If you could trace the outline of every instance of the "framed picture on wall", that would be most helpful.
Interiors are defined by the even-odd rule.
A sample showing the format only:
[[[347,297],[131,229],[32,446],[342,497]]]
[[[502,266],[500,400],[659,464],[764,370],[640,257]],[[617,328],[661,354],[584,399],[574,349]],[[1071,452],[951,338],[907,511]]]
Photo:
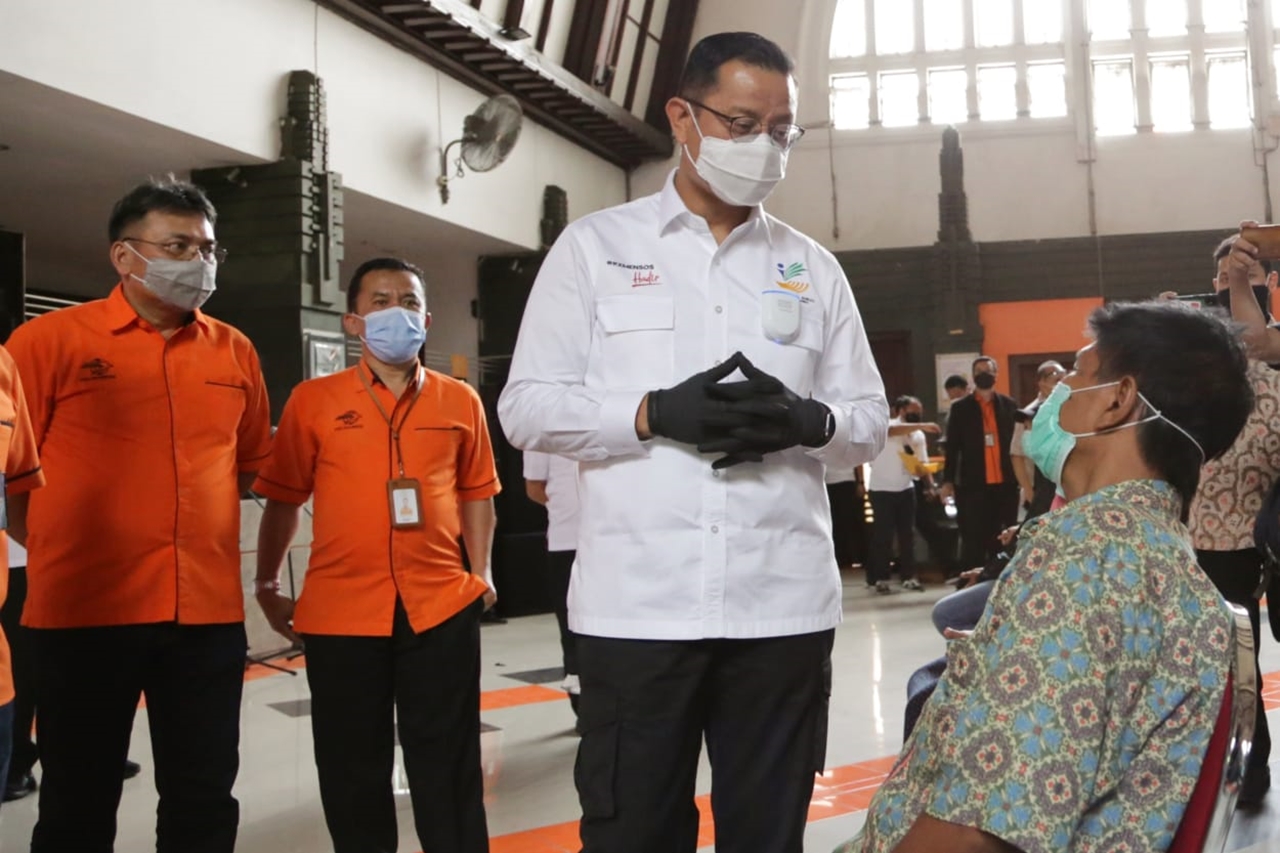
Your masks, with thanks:
[[[967,382],[972,383],[972,364],[979,357],[980,353],[976,352],[967,352],[963,353],[935,354],[936,376],[936,387],[939,412],[948,412],[951,402],[945,393],[944,384],[948,377],[954,375],[963,376]]]
[[[331,375],[346,369],[346,357],[344,336],[340,333],[317,330],[304,330],[304,343],[308,379]]]

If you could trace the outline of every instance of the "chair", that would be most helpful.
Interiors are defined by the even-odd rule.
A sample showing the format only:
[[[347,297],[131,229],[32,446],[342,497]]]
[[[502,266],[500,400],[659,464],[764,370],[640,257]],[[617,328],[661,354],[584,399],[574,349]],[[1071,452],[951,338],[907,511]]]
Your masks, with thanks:
[[[1234,618],[1234,655],[1222,704],[1195,788],[1168,853],[1221,853],[1225,846],[1252,744],[1258,695],[1252,631],[1248,612],[1242,607],[1228,603]]]

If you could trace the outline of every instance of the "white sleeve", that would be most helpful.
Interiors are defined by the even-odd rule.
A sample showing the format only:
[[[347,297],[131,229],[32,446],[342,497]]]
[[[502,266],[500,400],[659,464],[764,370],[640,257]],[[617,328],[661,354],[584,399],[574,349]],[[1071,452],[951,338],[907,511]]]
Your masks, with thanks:
[[[614,456],[646,454],[647,450],[635,432],[635,415],[645,392],[587,388],[584,384],[593,337],[595,309],[594,289],[579,241],[590,236],[585,228],[569,226],[544,259],[525,309],[507,383],[498,402],[499,420],[511,444],[520,449],[547,452],[577,460],[594,461]]]
[[[1025,426],[1020,423],[1015,425],[1014,431],[1011,440],[1011,445],[1009,450],[1010,456],[1015,456],[1024,457],[1023,441],[1025,434]]]
[[[550,455],[534,451],[523,451],[523,478],[530,481],[548,481],[550,474]]]

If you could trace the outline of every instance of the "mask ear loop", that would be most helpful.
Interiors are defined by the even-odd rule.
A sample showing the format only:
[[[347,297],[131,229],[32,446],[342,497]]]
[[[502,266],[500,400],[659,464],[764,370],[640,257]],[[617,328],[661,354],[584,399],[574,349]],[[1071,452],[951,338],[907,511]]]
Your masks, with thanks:
[[[1175,429],[1188,439],[1197,449],[1201,459],[1200,464],[1203,466],[1207,461],[1207,457],[1202,445],[1185,428],[1168,418],[1164,416],[1162,412],[1154,407],[1146,397],[1139,391],[1138,396],[1153,414],[1152,416],[1138,423],[1142,423],[1157,419],[1162,420],[1167,424]]]

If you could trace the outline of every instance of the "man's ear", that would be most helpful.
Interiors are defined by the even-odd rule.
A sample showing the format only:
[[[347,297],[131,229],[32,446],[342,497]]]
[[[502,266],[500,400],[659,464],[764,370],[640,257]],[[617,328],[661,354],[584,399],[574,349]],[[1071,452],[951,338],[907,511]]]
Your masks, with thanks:
[[[363,336],[365,329],[363,318],[351,313],[343,314],[342,321],[343,331],[350,337],[359,338]]]

